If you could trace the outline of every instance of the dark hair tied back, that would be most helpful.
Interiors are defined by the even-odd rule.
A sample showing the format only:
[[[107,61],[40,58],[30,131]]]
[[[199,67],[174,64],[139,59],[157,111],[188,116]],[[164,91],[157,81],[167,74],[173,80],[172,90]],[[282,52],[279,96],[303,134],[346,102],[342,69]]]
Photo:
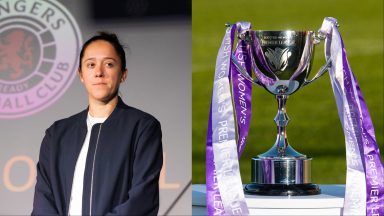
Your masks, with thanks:
[[[102,31],[103,32],[98,32],[98,34],[94,36],[89,39],[84,43],[80,53],[79,66],[79,70],[81,69],[82,63],[82,61],[81,63],[84,53],[85,49],[89,46],[88,45],[95,41],[100,40],[106,41],[110,43],[113,46],[121,61],[121,69],[122,71],[126,69],[126,64],[125,53],[123,45],[120,42],[116,34]]]

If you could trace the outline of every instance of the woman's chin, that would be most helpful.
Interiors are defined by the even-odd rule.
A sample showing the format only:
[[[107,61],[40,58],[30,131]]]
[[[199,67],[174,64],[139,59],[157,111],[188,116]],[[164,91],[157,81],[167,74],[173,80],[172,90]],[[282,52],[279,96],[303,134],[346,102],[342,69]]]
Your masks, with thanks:
[[[110,101],[116,97],[118,95],[116,94],[92,94],[94,95],[89,95],[90,99],[97,101],[106,103]]]

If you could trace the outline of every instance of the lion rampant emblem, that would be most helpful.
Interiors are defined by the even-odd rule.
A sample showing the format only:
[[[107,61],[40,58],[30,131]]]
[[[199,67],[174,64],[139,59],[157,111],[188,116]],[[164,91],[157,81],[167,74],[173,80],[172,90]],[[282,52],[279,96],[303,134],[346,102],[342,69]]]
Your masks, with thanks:
[[[16,80],[28,74],[25,73],[32,71],[34,65],[33,47],[32,43],[34,38],[32,34],[28,34],[24,31],[20,30],[15,30],[8,32],[2,37],[0,37],[0,73],[8,73],[0,77],[2,77],[11,80]]]

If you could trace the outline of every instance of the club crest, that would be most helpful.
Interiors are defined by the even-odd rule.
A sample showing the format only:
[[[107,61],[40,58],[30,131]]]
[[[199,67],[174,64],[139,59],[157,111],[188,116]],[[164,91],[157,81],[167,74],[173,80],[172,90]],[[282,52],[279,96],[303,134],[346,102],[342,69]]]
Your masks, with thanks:
[[[78,63],[78,55],[81,44],[81,33],[75,20],[66,8],[57,1],[49,0],[34,0],[28,1],[6,0],[0,2],[0,118],[17,118],[34,114],[48,107],[58,100],[66,91],[71,84],[75,76]]]

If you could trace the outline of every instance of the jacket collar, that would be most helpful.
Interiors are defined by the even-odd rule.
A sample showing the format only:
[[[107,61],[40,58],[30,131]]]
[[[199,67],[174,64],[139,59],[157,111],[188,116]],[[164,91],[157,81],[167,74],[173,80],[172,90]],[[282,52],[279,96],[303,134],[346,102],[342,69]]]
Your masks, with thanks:
[[[112,113],[109,116],[104,123],[108,123],[113,120],[118,119],[119,115],[122,111],[123,110],[129,108],[123,101],[119,95],[118,97],[118,102]],[[79,122],[81,127],[86,129],[87,127],[86,123],[89,107],[89,105],[87,108],[80,113],[80,117]]]

